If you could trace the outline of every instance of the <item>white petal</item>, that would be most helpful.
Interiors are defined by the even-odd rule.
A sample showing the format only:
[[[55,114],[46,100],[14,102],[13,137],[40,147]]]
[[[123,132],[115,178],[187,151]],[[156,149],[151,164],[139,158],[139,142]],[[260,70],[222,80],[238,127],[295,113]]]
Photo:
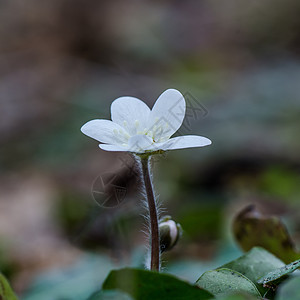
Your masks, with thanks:
[[[131,97],[125,96],[127,97],[121,97],[114,100],[111,106],[111,115],[112,121],[122,126],[127,129],[128,133],[132,136],[138,134],[139,131],[143,131],[146,128],[150,112],[149,107],[143,102],[137,98]]]
[[[123,128],[117,124],[109,120],[96,119],[88,122],[81,127],[81,131],[86,135],[96,140],[104,143],[115,144],[121,144],[125,142],[123,140],[125,136],[120,134],[116,135],[116,131],[118,134],[121,130],[121,132],[125,132],[124,128]]]
[[[174,134],[180,127],[183,121],[185,115],[186,105],[183,95],[178,91],[174,89],[168,89],[160,95],[154,106],[151,111],[148,126],[149,130],[154,132],[154,139],[159,142],[161,138],[167,138]]]
[[[143,153],[146,149],[151,148],[151,143],[152,145],[153,141],[149,136],[143,135],[137,135],[130,138],[128,143],[129,149],[128,151],[133,152]]]
[[[123,147],[119,145],[105,144],[99,144],[99,147],[104,150],[107,151],[129,151],[127,147]]]
[[[161,145],[157,145],[155,146],[160,148],[158,149],[165,150],[170,150],[187,148],[200,147],[206,146],[211,144],[212,142],[208,138],[200,136],[190,135],[186,135],[188,136],[183,136],[172,138],[166,142],[162,143],[159,144]]]

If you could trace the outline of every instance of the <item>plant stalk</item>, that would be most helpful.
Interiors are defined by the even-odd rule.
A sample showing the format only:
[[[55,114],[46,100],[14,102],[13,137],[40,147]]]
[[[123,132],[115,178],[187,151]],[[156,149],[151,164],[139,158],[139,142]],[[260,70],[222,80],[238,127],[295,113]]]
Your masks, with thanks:
[[[159,235],[158,218],[156,205],[154,193],[149,169],[150,160],[150,156],[145,157],[141,157],[142,170],[147,199],[150,218],[150,224],[151,232],[150,230],[151,240],[151,270],[155,271],[159,271],[160,265],[160,254]]]

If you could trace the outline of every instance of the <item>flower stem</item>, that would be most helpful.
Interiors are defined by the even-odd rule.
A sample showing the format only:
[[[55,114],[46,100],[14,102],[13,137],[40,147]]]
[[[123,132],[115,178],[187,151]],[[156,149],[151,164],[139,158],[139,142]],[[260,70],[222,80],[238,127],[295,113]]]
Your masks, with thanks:
[[[160,265],[160,256],[159,233],[158,220],[156,204],[151,179],[149,168],[150,161],[150,157],[149,156],[145,157],[141,157],[142,170],[147,199],[150,218],[151,232],[150,231],[151,237],[151,270],[155,271],[159,271]]]

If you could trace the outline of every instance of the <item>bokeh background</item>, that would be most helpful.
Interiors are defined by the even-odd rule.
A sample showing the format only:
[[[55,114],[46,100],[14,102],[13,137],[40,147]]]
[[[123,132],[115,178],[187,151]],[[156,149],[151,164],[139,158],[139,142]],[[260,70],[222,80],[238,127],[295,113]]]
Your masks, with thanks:
[[[139,184],[130,157],[126,154],[105,152],[99,149],[96,142],[82,135],[79,128],[87,121],[96,118],[110,118],[110,103],[122,94],[140,97],[151,107],[161,92],[168,88],[176,88],[185,95],[188,103],[188,114],[180,134],[197,134],[209,137],[213,142],[212,146],[201,149],[178,150],[156,159],[154,163],[155,185],[166,212],[182,225],[185,233],[176,248],[165,256],[165,270],[193,282],[207,268],[236,257],[240,251],[230,234],[230,222],[235,213],[249,203],[255,203],[264,213],[280,215],[289,227],[296,242],[300,232],[299,212],[300,118],[300,2],[296,0],[234,1],[203,0],[199,1],[138,1],[54,0],[48,1],[26,0],[13,0],[0,2],[1,29],[0,35],[0,270],[8,277],[17,293],[25,299],[84,299],[99,287],[110,269],[125,265],[142,266],[145,242]]]

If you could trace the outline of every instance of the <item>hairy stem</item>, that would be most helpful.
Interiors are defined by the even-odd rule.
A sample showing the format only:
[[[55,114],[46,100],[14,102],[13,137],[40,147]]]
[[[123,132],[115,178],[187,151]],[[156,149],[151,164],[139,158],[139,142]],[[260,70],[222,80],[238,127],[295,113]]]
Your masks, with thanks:
[[[151,270],[159,271],[160,265],[160,254],[159,235],[158,218],[156,205],[155,198],[153,190],[149,168],[150,160],[150,156],[146,157],[141,157],[142,170],[147,199],[150,218],[151,232],[150,231],[151,239]]]

